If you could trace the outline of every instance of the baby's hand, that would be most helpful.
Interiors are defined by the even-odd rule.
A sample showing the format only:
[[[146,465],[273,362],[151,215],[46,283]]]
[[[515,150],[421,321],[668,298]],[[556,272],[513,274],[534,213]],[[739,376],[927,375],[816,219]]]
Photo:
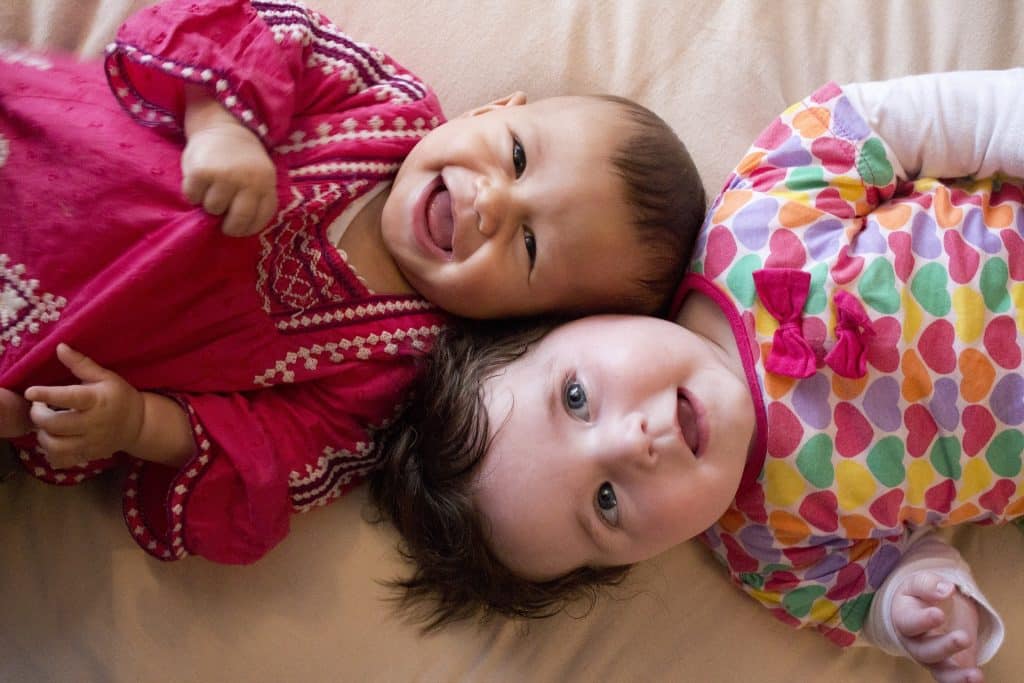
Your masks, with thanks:
[[[0,388],[0,438],[10,438],[23,435],[31,431],[32,425],[29,415],[30,404],[23,398],[14,392],[7,389]]]
[[[262,143],[254,133],[239,123],[215,101],[207,100],[195,106],[216,107],[220,110],[208,116],[197,114],[193,120],[202,122],[190,128],[181,161],[183,177],[182,190],[187,199],[195,205],[201,205],[211,215],[224,215],[222,231],[229,236],[247,236],[255,234],[264,228],[276,212],[277,204],[275,167]]]
[[[973,600],[957,591],[954,585],[932,572],[923,569],[909,576],[896,592],[892,608],[893,625],[904,646],[912,657],[921,664],[941,683],[983,683],[984,677],[977,664],[978,610]]]
[[[141,394],[118,375],[101,367],[89,358],[61,343],[57,348],[57,357],[83,384],[54,387],[30,387],[25,393],[25,398],[33,402],[29,415],[33,424],[38,428],[38,442],[53,467],[60,469],[107,457],[118,451],[127,450],[137,439],[142,427],[144,416],[144,401]]]

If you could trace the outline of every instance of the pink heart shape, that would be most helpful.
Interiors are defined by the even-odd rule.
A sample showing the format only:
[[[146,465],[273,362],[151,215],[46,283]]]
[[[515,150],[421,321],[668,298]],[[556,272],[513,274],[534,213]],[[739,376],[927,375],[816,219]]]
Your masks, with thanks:
[[[895,317],[885,316],[876,320],[872,324],[875,334],[868,341],[866,352],[866,359],[872,366],[885,373],[894,372],[900,365],[900,355],[898,349],[898,344],[902,331],[900,323]]]
[[[872,441],[874,433],[870,424],[857,407],[847,402],[842,402],[836,405],[834,412],[834,421],[836,425],[835,447],[837,452],[844,457],[853,457],[864,451]]]
[[[1009,266],[1010,277],[1016,281],[1024,280],[1024,239],[1018,234],[1011,230],[1002,230],[1001,235],[1004,245],[1007,250],[1007,259]]]
[[[951,279],[960,284],[969,283],[973,278],[980,263],[980,256],[976,248],[968,244],[957,230],[947,230],[943,238],[944,246],[949,258],[949,272]]]
[[[841,285],[846,284],[854,280],[860,273],[863,268],[864,262],[864,258],[860,256],[850,256],[849,251],[849,245],[844,245],[840,250],[831,269],[831,274],[833,279],[836,283]]]
[[[996,425],[990,410],[982,405],[972,404],[964,409],[961,419],[965,430],[963,444],[965,455],[972,456],[978,453],[988,444],[994,433]]]
[[[835,532],[838,528],[838,503],[836,495],[831,491],[826,490],[813,493],[805,497],[799,508],[800,516],[817,528],[827,532]]]
[[[925,493],[925,504],[930,509],[944,514],[949,512],[956,493],[954,481],[945,478],[942,482],[928,489]]]
[[[904,423],[908,429],[907,442],[907,450],[911,457],[919,457],[926,453],[937,433],[938,427],[928,410],[922,404],[912,404],[904,413]]]
[[[863,592],[866,581],[864,570],[860,565],[851,563],[845,566],[838,572],[833,586],[826,594],[827,598],[834,601],[841,601],[855,597]]]
[[[715,226],[710,232],[707,239],[706,255],[704,265],[704,275],[710,279],[717,278],[733,260],[737,251],[735,240],[727,229],[722,226]]]
[[[785,229],[777,229],[772,233],[769,243],[770,252],[765,263],[766,268],[786,268],[801,269],[806,260],[806,251],[800,239],[795,236],[791,230]]]
[[[955,330],[952,324],[943,318],[931,323],[922,333],[917,345],[917,349],[925,363],[934,371],[941,374],[949,374],[956,368],[957,360],[957,355],[953,347],[953,343],[955,339]]]
[[[890,528],[896,527],[898,520],[898,515],[904,496],[904,492],[900,489],[893,489],[877,499],[870,505],[869,510],[870,514],[881,524]]]
[[[914,258],[912,251],[912,237],[910,233],[906,232],[892,232],[888,238],[888,243],[890,248],[894,254],[894,271],[901,282],[907,282],[913,272]]]
[[[1016,485],[1012,480],[1006,479],[999,479],[991,489],[980,497],[979,502],[986,509],[999,516],[1008,504],[1011,497],[1016,491]]]
[[[727,560],[730,567],[734,572],[752,572],[757,570],[759,566],[758,561],[745,552],[735,540],[729,535],[723,533],[721,537],[727,550]]]

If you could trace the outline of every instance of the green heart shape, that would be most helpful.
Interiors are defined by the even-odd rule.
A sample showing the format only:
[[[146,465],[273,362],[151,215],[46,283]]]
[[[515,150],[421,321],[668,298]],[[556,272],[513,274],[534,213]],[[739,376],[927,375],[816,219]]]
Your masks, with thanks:
[[[753,280],[752,273],[763,266],[760,257],[755,254],[748,254],[734,263],[730,269],[726,279],[727,286],[744,307],[751,307],[755,300],[756,292]]]
[[[951,300],[948,290],[948,279],[945,267],[937,263],[929,263],[920,269],[911,282],[911,290],[914,297],[927,312],[936,317],[945,317],[951,309]]]
[[[895,286],[895,274],[890,262],[878,258],[864,272],[858,283],[858,291],[863,302],[875,310],[885,314],[892,314],[898,311],[900,307],[900,298]]]

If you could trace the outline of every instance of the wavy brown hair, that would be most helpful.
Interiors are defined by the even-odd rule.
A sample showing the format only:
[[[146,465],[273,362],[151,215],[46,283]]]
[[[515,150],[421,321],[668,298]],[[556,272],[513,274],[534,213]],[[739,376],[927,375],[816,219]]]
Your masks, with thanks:
[[[388,582],[397,590],[396,602],[429,630],[457,620],[475,616],[485,619],[495,614],[516,617],[539,618],[549,616],[581,597],[596,599],[598,586],[618,584],[625,576],[629,567],[583,567],[543,583],[522,579],[506,567],[490,549],[487,524],[472,500],[475,470],[489,448],[489,427],[482,385],[545,336],[558,321],[546,320],[529,322],[471,322],[449,329],[438,339],[416,391],[400,419],[378,436],[381,463],[370,482],[371,497],[383,517],[391,521],[401,536],[399,549],[412,568],[412,575]]]
[[[675,288],[689,263],[707,209],[706,194],[695,164],[684,144],[668,124],[651,110],[632,100],[614,95],[601,94],[590,97],[619,107],[626,115],[628,133],[611,155],[612,166],[624,185],[625,197],[633,215],[633,224],[646,257],[644,276],[637,280],[639,294],[613,302],[600,312],[649,314],[665,311]]]

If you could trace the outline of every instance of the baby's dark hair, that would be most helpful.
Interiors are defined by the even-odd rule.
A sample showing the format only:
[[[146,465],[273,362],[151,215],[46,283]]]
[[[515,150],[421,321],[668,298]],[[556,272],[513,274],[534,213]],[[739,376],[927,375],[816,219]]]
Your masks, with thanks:
[[[598,94],[589,97],[620,107],[626,114],[629,132],[611,154],[611,164],[624,185],[626,201],[633,214],[633,224],[646,257],[643,276],[637,278],[635,291],[601,307],[603,313],[652,313],[663,311],[688,265],[706,210],[706,194],[696,166],[685,146],[669,125],[655,113],[632,100],[614,95]]]
[[[400,551],[414,570],[411,576],[391,581],[400,607],[411,611],[428,630],[465,618],[498,615],[534,618],[548,617],[580,597],[596,598],[597,587],[616,584],[624,578],[629,567],[581,567],[557,578],[541,582],[522,579],[505,566],[490,549],[486,522],[472,500],[475,471],[491,444],[482,384],[539,342],[559,321],[540,321],[476,321],[450,327],[437,341],[411,400],[399,419],[378,435],[379,467],[370,479],[370,496],[383,517],[391,521],[401,535]]]

